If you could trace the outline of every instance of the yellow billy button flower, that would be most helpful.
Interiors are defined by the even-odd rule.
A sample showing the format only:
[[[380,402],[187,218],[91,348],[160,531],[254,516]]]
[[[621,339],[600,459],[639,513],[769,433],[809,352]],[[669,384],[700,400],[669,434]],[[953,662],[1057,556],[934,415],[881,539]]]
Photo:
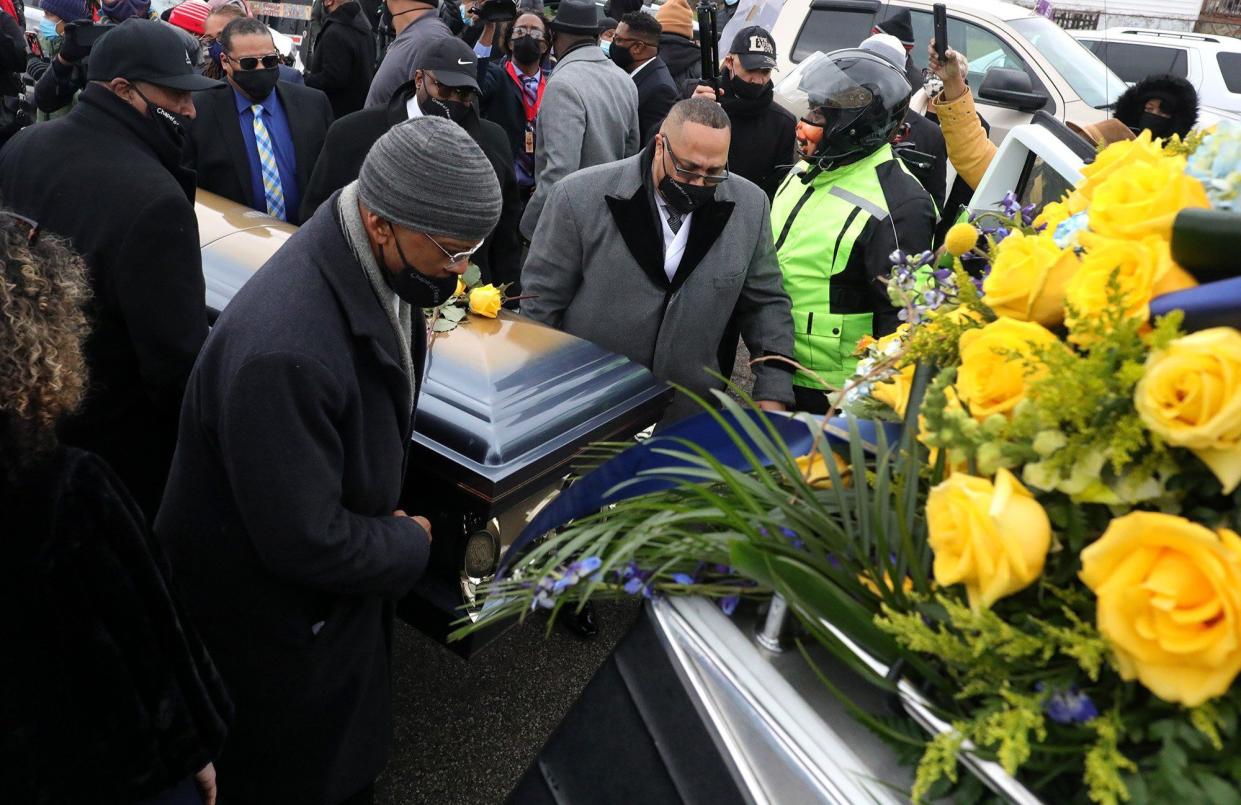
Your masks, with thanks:
[[[964,583],[971,607],[987,608],[1000,599],[1024,589],[1041,575],[1051,542],[1050,522],[1044,509],[1010,472],[1000,468],[994,481],[956,472],[932,489],[927,500],[929,542],[934,554],[934,580],[942,586]]]
[[[993,414],[1008,415],[1025,398],[1028,383],[1044,370],[1037,370],[1032,373],[1024,358],[1042,346],[1060,343],[1055,335],[1037,323],[1019,321],[1009,318],[1000,318],[984,327],[964,332],[959,341],[961,364],[958,371],[956,386],[957,396],[968,408],[972,417],[981,422]]]
[[[959,257],[969,252],[975,248],[979,237],[979,231],[970,223],[962,222],[951,227],[946,234],[944,244],[945,249],[954,256]]]
[[[1100,538],[1082,551],[1080,579],[1097,595],[1097,628],[1112,647],[1122,679],[1138,681],[1160,698],[1192,708],[1226,692],[1241,669],[1241,537],[1227,528],[1216,532],[1182,517],[1140,510],[1114,520]]]
[[[496,318],[502,304],[503,298],[502,292],[491,283],[473,288],[469,292],[469,306],[472,313],[491,318]]]
[[[1049,234],[1026,236],[1019,232],[1014,232],[998,244],[991,271],[983,282],[983,301],[998,315],[1022,321],[1034,321],[1050,328],[1063,322],[1066,284],[1081,264],[1073,249],[1060,249]]]
[[[1135,390],[1135,407],[1147,427],[1169,444],[1191,450],[1209,467],[1223,485],[1225,493],[1231,493],[1241,482],[1241,334],[1236,329],[1222,327],[1200,331],[1178,339],[1148,357],[1144,373]]]

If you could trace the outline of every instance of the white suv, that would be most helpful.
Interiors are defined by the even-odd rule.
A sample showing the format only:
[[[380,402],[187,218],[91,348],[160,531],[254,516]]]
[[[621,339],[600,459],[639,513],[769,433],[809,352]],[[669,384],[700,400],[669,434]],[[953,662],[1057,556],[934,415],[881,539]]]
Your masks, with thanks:
[[[1131,28],[1113,28],[1100,31],[1074,31],[1073,35],[1089,48],[1126,82],[1134,83],[1152,74],[1171,74],[1188,80],[1198,91],[1200,106],[1209,111],[1241,112],[1241,39],[1214,35]]]

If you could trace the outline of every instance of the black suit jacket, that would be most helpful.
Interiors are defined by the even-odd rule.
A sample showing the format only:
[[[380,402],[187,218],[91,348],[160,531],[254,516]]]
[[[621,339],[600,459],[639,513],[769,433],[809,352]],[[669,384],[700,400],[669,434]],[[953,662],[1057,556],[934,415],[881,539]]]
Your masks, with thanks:
[[[307,221],[319,206],[335,192],[358,178],[363,161],[373,144],[393,126],[408,119],[407,104],[415,89],[412,80],[398,88],[388,106],[373,107],[346,115],[331,126],[321,155],[302,196],[301,217]],[[509,139],[501,127],[476,115],[464,127],[483,151],[494,168],[500,186],[503,204],[499,222],[473,259],[481,270],[484,281],[498,284],[518,282],[520,276],[521,252],[518,229],[521,213],[521,203],[516,182]]]
[[[249,160],[239,123],[232,85],[226,85],[193,93],[197,117],[190,124],[184,155],[185,164],[196,171],[198,187],[257,210],[253,196]],[[328,97],[319,90],[279,81],[276,90],[288,118],[293,139],[296,174],[299,188],[304,197],[314,165],[323,147],[328,129],[334,118]],[[303,219],[298,216],[298,210],[289,210],[290,223],[299,224]]]
[[[639,106],[639,127],[642,144],[645,146],[657,132],[672,106],[680,100],[680,94],[667,66],[659,57],[655,57],[652,62],[633,77],[638,90]]]

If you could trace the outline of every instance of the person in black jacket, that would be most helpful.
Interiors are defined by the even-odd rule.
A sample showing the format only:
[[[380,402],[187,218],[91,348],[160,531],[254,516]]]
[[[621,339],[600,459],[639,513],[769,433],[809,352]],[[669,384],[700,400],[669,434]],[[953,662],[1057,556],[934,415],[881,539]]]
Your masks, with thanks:
[[[390,667],[394,605],[421,577],[430,553],[430,522],[399,510],[427,341],[424,311],[451,297],[473,247],[492,230],[501,209],[494,174],[476,145],[445,119],[426,117],[397,125],[374,144],[357,180],[336,194],[238,291],[217,322],[191,378],[168,494],[156,522],[156,534],[169,553],[180,590],[236,703],[236,717],[217,764],[221,789],[232,803],[318,805],[370,802],[371,785],[385,764],[393,724]],[[413,484],[422,468],[409,466]]]
[[[0,111],[0,147],[21,128],[33,122],[28,111],[20,101],[25,92],[21,76],[27,62],[26,45],[23,31],[16,21],[6,13],[0,13],[0,103],[3,107]]]
[[[694,41],[694,14],[687,0],[669,0],[660,6],[655,15],[662,28],[660,39],[659,57],[664,61],[668,68],[675,86],[682,87],[688,81],[702,79],[702,54],[698,43]]]
[[[658,130],[671,107],[680,99],[677,87],[673,82],[668,67],[659,56],[659,43],[662,29],[658,21],[648,13],[638,11],[626,14],[619,23],[608,54],[610,59],[629,74],[637,86],[639,102],[638,108],[641,145],[648,143]]]
[[[141,511],[107,463],[91,453],[59,445],[53,425],[80,403],[86,384],[83,348],[89,329],[84,304],[91,294],[85,266],[56,236],[40,232],[37,224],[0,210],[0,377],[0,509],[5,516],[0,551],[0,605],[8,615],[0,625],[0,771],[6,803],[158,803],[213,800],[215,789],[214,761],[221,748],[232,706],[193,626],[182,616],[171,586],[166,559],[153,540]]]
[[[729,117],[733,133],[729,153],[729,170],[757,184],[771,199],[794,162],[796,120],[787,110],[773,102],[774,88],[770,75],[776,64],[776,43],[770,33],[757,25],[738,31],[722,64],[720,88],[715,92],[707,84],[698,83],[693,92],[694,96],[718,101]]]
[[[334,117],[327,96],[319,90],[278,81],[278,56],[268,27],[256,18],[239,18],[229,23],[221,33],[222,61],[229,82],[195,94],[198,116],[191,124],[184,154],[185,164],[196,171],[198,187],[293,223],[299,223],[300,200]],[[271,145],[276,175],[265,177],[262,134]]]
[[[68,238],[90,267],[95,296],[90,310],[95,326],[86,348],[91,389],[80,412],[61,423],[62,442],[96,452],[111,465],[150,516],[156,511],[174,449],[177,420],[185,383],[208,330],[198,226],[193,207],[195,175],[181,166],[182,129],[175,116],[194,117],[191,91],[217,83],[193,72],[177,32],[163,23],[134,19],[118,26],[97,41],[90,65],[90,82],[66,117],[33,126],[17,134],[0,153],[0,195],[15,211],[39,222],[44,231]]]
[[[355,179],[371,146],[388,130],[405,120],[426,115],[448,117],[464,129],[483,151],[494,170],[501,192],[503,206],[499,222],[472,260],[481,268],[484,281],[497,284],[518,282],[520,273],[521,250],[517,226],[521,215],[521,202],[516,183],[509,139],[499,126],[478,116],[476,100],[464,101],[477,96],[477,57],[468,45],[458,39],[438,40],[428,48],[412,80],[400,87],[386,107],[367,109],[348,115],[332,125],[304,197],[302,215],[305,220],[336,191]]]
[[[533,193],[535,182],[535,152],[539,108],[550,72],[542,64],[551,46],[545,19],[539,14],[528,12],[518,16],[510,30],[509,51],[512,56],[495,60],[492,49],[496,24],[488,24],[474,50],[478,55],[478,76],[482,117],[500,126],[508,137],[512,148],[513,162],[517,185],[524,203]]]
[[[335,117],[339,118],[363,108],[375,65],[373,35],[370,24],[356,0],[324,0],[324,7],[329,13],[314,46],[312,60],[304,79],[306,86],[320,90],[328,96]]]

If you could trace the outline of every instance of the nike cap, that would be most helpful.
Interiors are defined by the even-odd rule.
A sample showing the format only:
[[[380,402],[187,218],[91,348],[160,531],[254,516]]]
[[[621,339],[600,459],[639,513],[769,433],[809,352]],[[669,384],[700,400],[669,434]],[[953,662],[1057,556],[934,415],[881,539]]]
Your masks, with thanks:
[[[435,40],[424,52],[420,62],[413,68],[431,72],[436,80],[446,86],[457,88],[466,86],[478,92],[477,69],[478,59],[472,48],[461,39],[453,37]]]

